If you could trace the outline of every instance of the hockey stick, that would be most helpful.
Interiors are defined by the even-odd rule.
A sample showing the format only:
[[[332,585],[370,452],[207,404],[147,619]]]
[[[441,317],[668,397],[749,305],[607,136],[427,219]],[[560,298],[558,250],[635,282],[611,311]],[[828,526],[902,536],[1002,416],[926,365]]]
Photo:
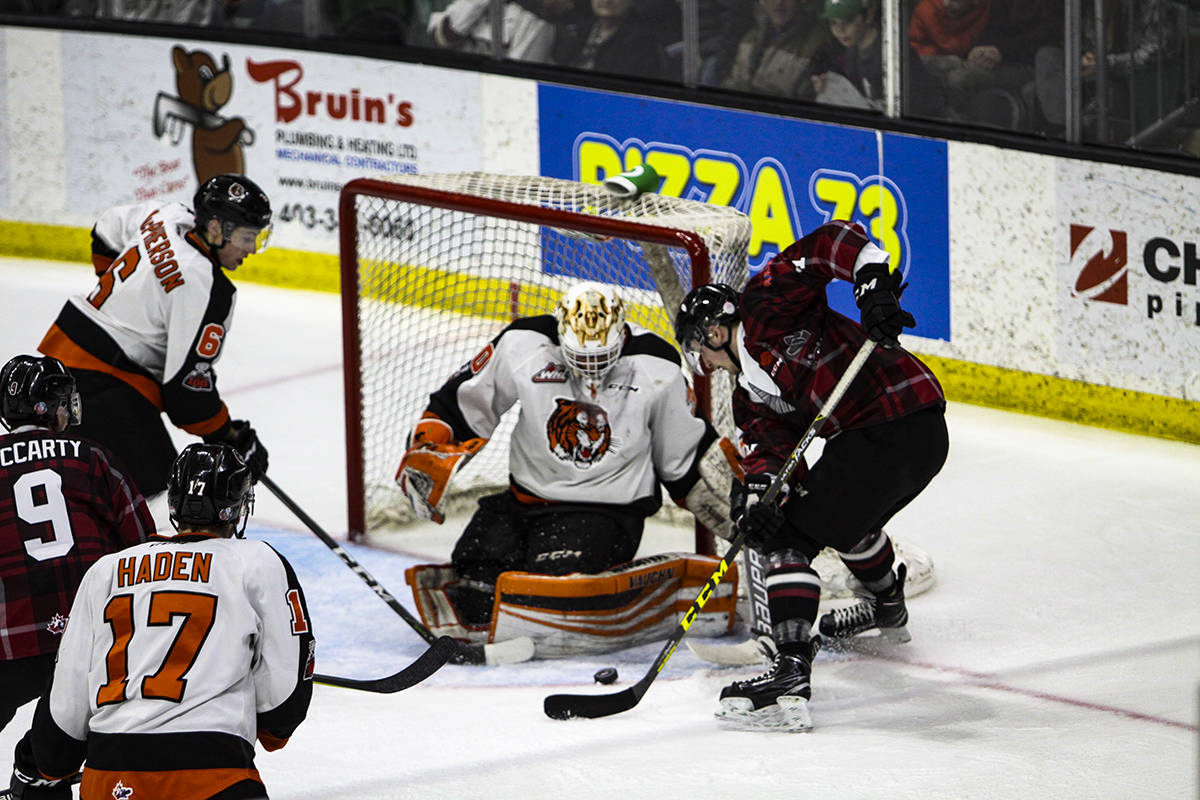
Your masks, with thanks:
[[[746,536],[746,531],[740,531],[732,539],[728,550],[692,605],[663,647],[648,671],[635,685],[616,693],[600,695],[559,694],[547,696],[544,701],[544,714],[554,719],[569,719],[577,717],[594,718],[616,714],[630,709],[637,705],[687,632],[692,623],[708,600],[742,547]],[[789,479],[824,421],[834,410],[873,350],[876,343],[867,338],[833,390],[759,502],[773,503],[784,485]]]
[[[450,637],[442,635],[417,660],[394,674],[379,679],[354,679],[322,674],[314,674],[314,681],[327,685],[377,693],[393,693],[401,691],[419,683],[429,677],[456,655],[459,643]]]
[[[286,506],[328,547],[367,584],[369,588],[429,644],[436,646],[440,639],[425,626],[420,619],[402,605],[325,531],[267,476],[263,475],[259,480]],[[533,642],[526,636],[502,642],[479,645],[466,643],[451,639],[456,649],[447,657],[451,664],[485,664],[492,665],[523,662],[530,659],[534,652]]]
[[[687,645],[696,656],[706,661],[725,666],[743,666],[760,663],[769,660],[759,644],[759,637],[773,635],[771,627],[765,580],[765,566],[762,555],[757,549],[746,547],[742,553],[750,614],[750,638],[736,644],[711,644],[688,641]]]

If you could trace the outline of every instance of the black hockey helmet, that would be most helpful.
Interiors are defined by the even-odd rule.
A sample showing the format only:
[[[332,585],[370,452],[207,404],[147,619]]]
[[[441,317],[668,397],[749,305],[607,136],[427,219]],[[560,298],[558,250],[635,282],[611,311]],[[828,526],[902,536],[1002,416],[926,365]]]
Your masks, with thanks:
[[[221,221],[224,234],[227,240],[235,227],[242,226],[265,232],[270,230],[272,214],[268,197],[257,184],[241,174],[221,174],[208,179],[195,194],[193,203],[197,226],[204,226],[211,217]],[[265,246],[265,238],[260,235],[260,245],[257,251],[261,251]]]
[[[177,529],[181,527],[217,529],[223,531],[223,535],[241,537],[244,532],[245,522],[253,506],[253,480],[249,467],[235,448],[226,444],[195,443],[186,447],[173,464],[167,487],[168,512],[171,522]]]
[[[60,361],[48,356],[19,355],[11,359],[0,371],[0,419],[9,431],[22,424],[33,424],[57,429],[57,410],[64,405],[68,412],[67,425],[79,425],[81,418],[81,404],[74,378]]]
[[[696,287],[685,296],[675,317],[675,336],[689,365],[696,374],[704,374],[698,355],[699,346],[704,343],[707,329],[714,324],[731,325],[739,320],[738,310],[739,294],[733,287],[723,283],[712,283]]]

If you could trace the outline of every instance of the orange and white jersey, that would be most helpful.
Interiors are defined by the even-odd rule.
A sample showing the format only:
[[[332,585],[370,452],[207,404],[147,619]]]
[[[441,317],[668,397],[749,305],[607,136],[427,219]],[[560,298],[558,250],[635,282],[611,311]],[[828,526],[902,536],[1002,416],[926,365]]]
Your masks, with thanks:
[[[676,349],[660,337],[631,323],[619,358],[594,391],[568,371],[559,344],[555,317],[544,315],[515,320],[432,396],[428,409],[451,426],[458,441],[476,437],[490,438],[504,412],[519,402],[520,412],[511,439],[509,464],[514,490],[521,496],[558,502],[619,504],[651,515],[661,505],[660,482],[672,498],[683,499],[697,480],[699,461],[717,435],[708,421],[694,413]]]
[[[218,392],[213,368],[231,326],[236,302],[236,287],[215,260],[208,245],[194,232],[194,213],[181,204],[144,203],[110,208],[100,216],[93,230],[93,259],[99,278],[91,292],[70,298],[38,349],[71,367],[107,372],[132,386],[157,407],[166,411],[174,424],[198,436],[213,432],[229,418]]]
[[[305,717],[311,697],[315,642],[303,595],[293,570],[284,558],[264,542],[189,535],[151,541],[103,557],[87,572],[79,589],[59,651],[51,689],[42,697],[32,731],[36,765],[47,776],[69,775],[86,756],[88,770],[127,786],[158,770],[204,770],[233,779],[253,779],[253,744],[257,737],[268,749],[280,748]]]

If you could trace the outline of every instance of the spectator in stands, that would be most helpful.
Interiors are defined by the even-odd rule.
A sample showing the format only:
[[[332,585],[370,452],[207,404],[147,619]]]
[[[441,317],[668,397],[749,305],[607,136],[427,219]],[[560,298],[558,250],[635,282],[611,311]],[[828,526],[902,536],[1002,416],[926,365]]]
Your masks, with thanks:
[[[305,33],[306,10],[302,0],[66,0],[62,12],[65,16],[228,28],[266,30],[291,33]],[[328,23],[323,15],[319,14],[311,24],[314,34],[327,30]]]
[[[922,63],[945,86],[949,108],[958,115],[982,122],[992,122],[1009,127],[1018,126],[1023,115],[1019,99],[1021,88],[1033,78],[1032,64],[1011,60],[1010,55],[1018,49],[1021,36],[1026,32],[1011,30],[1008,0],[920,0],[913,13],[909,27],[909,41]],[[999,100],[1009,104],[1002,115],[993,117],[999,110]]]
[[[879,0],[825,0],[822,18],[827,21],[831,34],[837,45],[836,49],[827,48],[820,54],[812,81],[818,102],[844,106],[882,110],[884,102],[884,70]],[[936,116],[943,110],[942,91],[910,49],[908,67],[901,72],[905,83],[904,112],[924,116]]]
[[[1103,53],[1109,87],[1106,111],[1126,118],[1124,136],[1130,136],[1153,119],[1148,106],[1157,106],[1157,65],[1160,59],[1166,64],[1164,110],[1169,111],[1175,106],[1170,90],[1179,83],[1178,64],[1174,62],[1178,39],[1170,3],[1165,0],[1138,0],[1131,9],[1128,3],[1105,0],[1103,8],[1106,45],[1098,48],[1095,33],[1093,0],[1084,0],[1082,7],[1081,75],[1084,87],[1084,124],[1093,128],[1090,134],[1106,139],[1105,132],[1095,131],[1097,53]],[[1061,134],[1065,121],[1067,100],[1061,31],[1057,37],[1048,37],[1035,56],[1035,85],[1030,97],[1036,96],[1036,107],[1051,134]],[[1132,81],[1137,112],[1130,123],[1130,85]]]
[[[815,95],[811,80],[815,56],[823,49],[834,45],[828,29],[819,18],[819,0],[759,0],[754,25],[738,42],[730,71],[721,83],[723,88],[797,99],[811,99]]]
[[[633,4],[633,0],[590,0],[590,4],[568,16],[556,27],[552,62],[558,65],[604,73],[629,75],[647,79],[660,79],[666,76],[665,59],[659,34],[649,25],[645,24],[645,17]]]
[[[513,1],[504,3],[502,18],[503,44],[500,52],[504,58],[542,63],[551,61],[555,36],[554,19],[559,18],[572,9],[573,0],[542,0],[517,2]],[[492,0],[455,0],[442,11],[432,12],[426,30],[436,46],[464,52],[490,55],[494,53],[490,7]]]

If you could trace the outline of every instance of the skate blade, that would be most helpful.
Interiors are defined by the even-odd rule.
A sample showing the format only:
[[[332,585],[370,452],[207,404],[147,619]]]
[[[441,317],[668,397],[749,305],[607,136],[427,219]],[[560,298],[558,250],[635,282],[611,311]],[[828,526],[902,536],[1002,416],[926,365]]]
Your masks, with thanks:
[[[863,652],[879,652],[888,650],[898,645],[910,642],[911,637],[905,625],[897,628],[882,628],[875,627],[867,629],[857,634],[845,637],[826,636],[824,640],[824,647],[832,652],[858,651]]]
[[[801,697],[782,696],[773,704],[754,711],[753,702],[746,698],[725,698],[720,701],[720,708],[715,714],[716,719],[727,729],[757,731],[796,732],[809,732],[813,727],[807,701]]]

